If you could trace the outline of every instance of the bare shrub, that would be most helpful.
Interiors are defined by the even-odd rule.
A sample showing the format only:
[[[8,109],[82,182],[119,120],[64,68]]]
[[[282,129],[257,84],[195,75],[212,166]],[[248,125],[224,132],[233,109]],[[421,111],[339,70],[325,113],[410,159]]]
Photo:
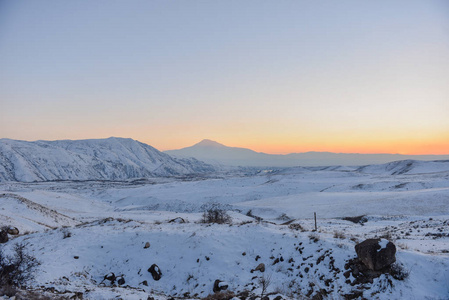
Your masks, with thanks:
[[[202,220],[201,218],[201,223],[206,223],[208,224],[213,223],[222,224],[231,223],[232,219],[225,209],[224,211],[224,209],[218,203],[214,203],[208,206],[203,213]]]
[[[390,268],[390,274],[394,279],[399,280],[403,280],[407,278],[408,277],[410,272],[408,270],[407,271],[403,265],[397,262],[396,262],[392,264]]]
[[[356,237],[355,236],[351,236],[350,239],[351,241],[355,243],[359,243],[359,239]]]
[[[260,298],[263,299],[265,294],[266,294],[267,290],[270,285],[272,280],[271,275],[264,275],[259,279],[259,283],[261,287],[261,294]]]
[[[311,233],[313,234],[309,234],[309,236],[308,236],[310,240],[311,241],[315,243],[316,243],[320,240],[320,236],[317,234]]]
[[[335,231],[333,237],[336,238],[341,239],[345,239],[346,237],[343,232],[337,231]]]
[[[290,224],[288,225],[289,229],[304,232],[305,230],[302,226],[302,225],[298,223],[293,223],[295,224]]]
[[[229,300],[235,297],[235,295],[233,292],[229,291],[223,291],[225,292],[213,293],[215,294],[210,294],[204,298],[201,299],[203,300]]]
[[[27,281],[31,280],[33,277],[33,273],[34,269],[39,265],[38,261],[32,256],[25,252],[26,244],[16,244],[14,247],[14,256],[6,256],[0,248],[0,292],[6,293],[10,293],[16,287],[21,287],[25,286]]]
[[[63,239],[69,238],[73,235],[72,234],[67,228],[63,228],[62,231],[63,235]]]

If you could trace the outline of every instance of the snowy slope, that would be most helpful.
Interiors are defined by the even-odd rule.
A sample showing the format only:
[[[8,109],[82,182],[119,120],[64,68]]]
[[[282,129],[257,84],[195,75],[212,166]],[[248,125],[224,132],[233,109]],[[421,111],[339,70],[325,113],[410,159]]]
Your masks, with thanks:
[[[24,182],[58,180],[120,180],[156,176],[164,176],[183,175],[197,173],[213,172],[216,168],[195,159],[177,159],[161,152],[150,146],[131,139],[114,138],[87,140],[40,141],[32,142],[4,139],[0,139],[0,181],[20,181]]]
[[[449,172],[449,160],[442,160],[423,162],[425,161],[405,160],[397,161],[385,164],[364,166],[357,169],[357,171],[364,173],[392,175],[409,174],[439,173],[444,172]]]
[[[367,299],[448,299],[449,257],[449,175],[439,162],[417,162],[415,168],[406,173],[391,175],[393,169],[385,170],[385,166],[370,166],[379,173],[366,173],[350,168],[292,168],[285,170],[261,173],[256,176],[238,176],[201,180],[185,180],[178,178],[156,178],[151,181],[39,182],[34,183],[0,182],[0,225],[12,226],[31,233],[12,238],[1,247],[8,254],[17,243],[25,243],[29,252],[41,262],[31,287],[53,294],[61,293],[70,298],[74,292],[83,293],[83,299],[146,299],[150,296],[158,300],[180,297],[187,299],[201,299],[211,293],[216,278],[227,282],[231,291],[237,293],[245,290],[261,296],[261,278],[272,278],[267,291],[271,300],[281,294],[284,299],[311,299],[325,288],[329,299],[344,299],[346,295],[358,290]],[[346,262],[355,255],[354,245],[366,238],[384,237],[396,243],[398,262],[409,275],[403,282],[385,274],[368,284],[352,284],[353,277],[346,278]],[[203,224],[199,222],[205,207],[216,202],[232,216],[232,224]],[[109,272],[124,276],[126,283],[119,287],[101,281]],[[164,275],[156,282],[147,270],[153,264],[157,264]],[[367,215],[364,225],[342,219],[342,217]],[[251,272],[260,262],[265,264],[265,272]],[[313,212],[317,214],[318,231],[314,231]],[[169,221],[178,217],[183,218],[185,223]],[[293,226],[282,224],[293,220]],[[147,241],[152,246],[143,248]],[[254,216],[264,218],[260,222]]]

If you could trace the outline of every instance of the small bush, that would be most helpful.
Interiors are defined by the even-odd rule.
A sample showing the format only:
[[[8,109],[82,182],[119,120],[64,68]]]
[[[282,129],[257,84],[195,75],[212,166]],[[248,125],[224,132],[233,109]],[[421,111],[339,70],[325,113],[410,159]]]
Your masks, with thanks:
[[[201,223],[205,223],[209,224],[212,223],[222,224],[231,223],[232,219],[226,210],[222,209],[220,205],[218,204],[213,204],[206,208],[205,209],[201,221]]]
[[[313,234],[313,233],[308,236],[311,242],[312,240],[315,244],[316,243],[320,240],[320,238],[318,234]]]
[[[2,290],[9,289],[13,290],[15,286],[16,287],[21,287],[25,286],[26,282],[33,278],[33,273],[34,269],[39,265],[38,261],[32,256],[26,253],[25,250],[26,244],[16,244],[14,248],[14,255],[11,257],[4,254],[2,250],[0,250],[0,287],[2,287]]]
[[[304,232],[305,230],[302,226],[302,225],[298,223],[293,223],[295,224],[290,224],[288,225],[289,229]]]
[[[336,238],[341,239],[345,239],[346,237],[343,232],[337,231],[335,231],[333,237]]]
[[[394,279],[398,280],[402,280],[406,279],[409,275],[409,271],[405,269],[405,268],[403,265],[396,262],[397,263],[393,263],[390,268],[390,274]]]
[[[69,238],[73,235],[72,234],[67,228],[63,228],[62,231],[63,235],[63,239]]]

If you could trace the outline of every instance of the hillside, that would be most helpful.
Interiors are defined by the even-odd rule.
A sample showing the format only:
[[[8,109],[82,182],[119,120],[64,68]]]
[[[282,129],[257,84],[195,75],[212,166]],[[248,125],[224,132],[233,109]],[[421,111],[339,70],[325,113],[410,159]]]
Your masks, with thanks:
[[[26,250],[40,261],[34,280],[29,282],[29,287],[53,299],[57,296],[92,300],[125,299],[136,300],[203,299],[214,292],[214,282],[218,279],[227,283],[229,292],[240,296],[233,298],[221,298],[225,293],[216,293],[213,299],[258,300],[337,299],[448,299],[449,257],[449,186],[448,161],[400,161],[395,163],[352,168],[331,167],[327,168],[298,167],[246,176],[225,176],[221,178],[188,181],[176,178],[131,182],[7,182],[0,183],[0,224],[15,227],[21,232],[18,236],[10,235],[9,241],[1,246],[5,253],[11,253],[17,244],[26,244]],[[350,268],[349,262],[356,257],[355,245],[366,239],[380,237],[390,240],[396,245],[396,267],[405,278],[386,273],[367,282],[361,282],[360,272]],[[213,207],[225,210],[232,217],[228,224],[202,224],[204,210]],[[163,273],[157,281],[148,270],[155,263]],[[104,280],[105,276],[112,272],[126,281],[121,283]],[[271,281],[264,294],[262,282]],[[263,262],[265,271],[254,270]],[[315,230],[314,212],[317,216],[317,230]]]
[[[174,176],[198,173],[204,173],[216,171],[215,167],[194,159],[176,159],[146,144],[131,139],[117,138],[110,138],[106,139],[78,140],[44,141],[31,142],[5,139],[0,139],[0,181],[18,181],[25,182],[59,180],[124,180],[138,178],[146,178],[156,176]]]
[[[449,173],[449,160],[442,160],[423,162],[424,161],[406,160],[397,161],[385,164],[362,166],[356,170],[363,173],[380,174],[389,175],[414,174],[437,173],[441,173],[445,172]]]

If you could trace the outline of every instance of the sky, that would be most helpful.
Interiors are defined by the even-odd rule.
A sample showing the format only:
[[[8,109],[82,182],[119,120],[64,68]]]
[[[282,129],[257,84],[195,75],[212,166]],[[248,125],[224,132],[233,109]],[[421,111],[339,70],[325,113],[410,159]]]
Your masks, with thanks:
[[[0,138],[39,140],[106,138],[111,136],[132,138],[164,150],[187,147],[207,138],[231,146],[249,148],[261,152],[282,154],[295,152],[318,151],[358,153],[449,154],[449,0],[312,1],[205,1],[89,0],[67,1],[32,0],[10,1],[0,0]]]

